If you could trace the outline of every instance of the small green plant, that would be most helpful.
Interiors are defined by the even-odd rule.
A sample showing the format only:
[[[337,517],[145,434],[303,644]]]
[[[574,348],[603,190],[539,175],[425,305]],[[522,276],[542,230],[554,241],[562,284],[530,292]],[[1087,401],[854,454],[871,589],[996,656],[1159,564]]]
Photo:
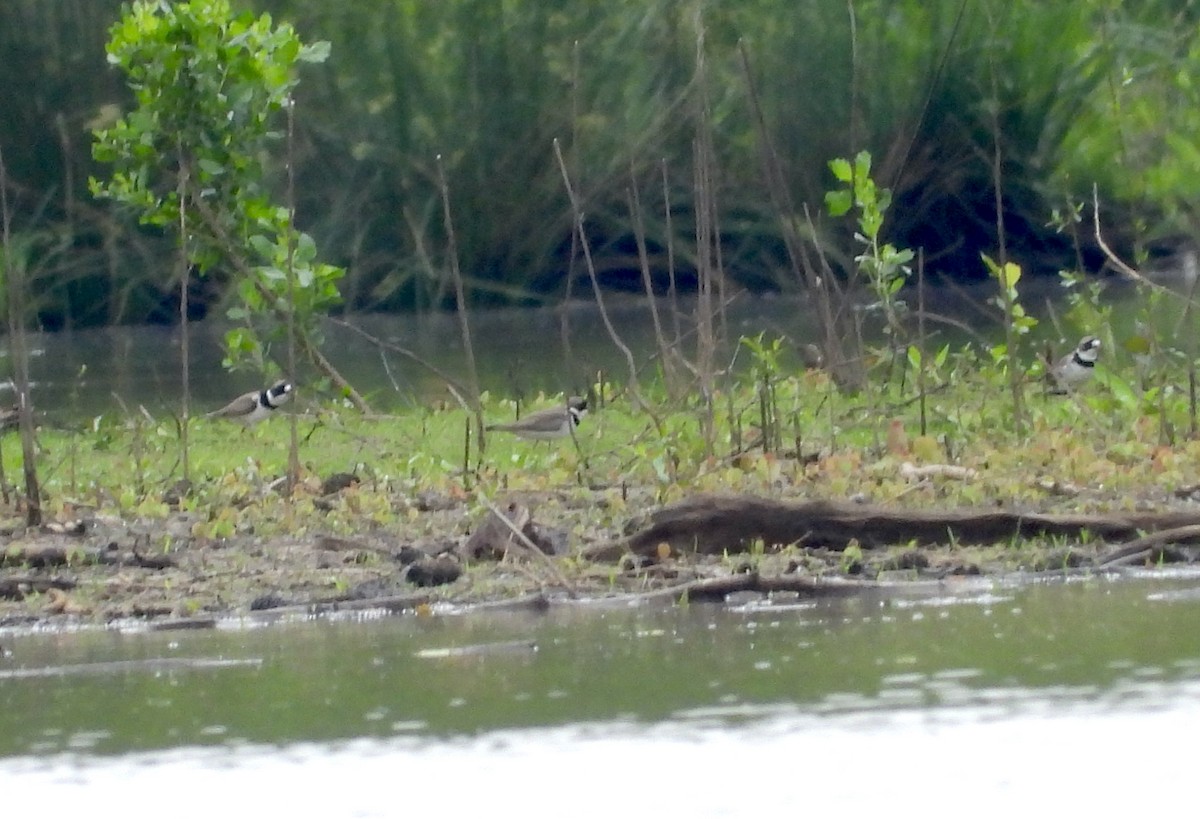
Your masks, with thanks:
[[[1005,343],[1001,345],[994,345],[991,349],[993,362],[1007,372],[1012,400],[1013,424],[1019,434],[1024,427],[1024,370],[1020,353],[1020,339],[1029,333],[1037,324],[1037,319],[1027,314],[1019,299],[1018,284],[1022,275],[1021,267],[1010,260],[1000,264],[983,253],[982,258],[990,275],[999,284],[1000,292],[994,301],[1004,314]]]
[[[1101,328],[1110,327],[1112,318],[1112,307],[1101,301],[1106,284],[1100,278],[1077,271],[1063,270],[1059,272],[1060,283],[1067,294],[1068,310],[1067,319],[1073,326],[1086,328],[1091,332],[1096,332]]]
[[[764,452],[778,451],[782,446],[782,428],[776,384],[781,372],[780,359],[783,348],[783,339],[775,337],[768,341],[764,332],[754,337],[741,337],[741,345],[751,352],[752,360],[751,373],[755,386],[759,408],[759,420],[762,436],[762,448]]]
[[[912,250],[898,248],[881,240],[885,215],[891,204],[891,191],[877,186],[871,176],[871,154],[861,150],[854,159],[836,158],[828,164],[842,188],[825,193],[826,208],[832,216],[840,217],[857,207],[859,228],[854,237],[865,248],[855,259],[858,268],[866,277],[876,298],[876,307],[882,311],[885,318],[885,331],[896,344],[902,328],[901,320],[906,309],[906,303],[897,297],[911,271],[910,265],[914,257]]]
[[[864,556],[862,548],[857,540],[852,540],[841,553],[840,562],[841,571],[845,574],[855,574],[861,572],[863,565]]]

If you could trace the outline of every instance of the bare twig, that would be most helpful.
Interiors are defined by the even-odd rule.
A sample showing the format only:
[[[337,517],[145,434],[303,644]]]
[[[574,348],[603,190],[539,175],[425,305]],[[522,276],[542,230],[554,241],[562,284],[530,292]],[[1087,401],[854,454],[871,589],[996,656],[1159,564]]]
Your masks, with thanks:
[[[673,234],[673,223],[667,162],[664,158],[661,163],[661,169],[663,189],[664,227],[666,238],[666,242],[668,281],[668,299],[671,306],[675,348],[679,346],[681,339],[681,323],[676,276]]]
[[[381,350],[391,351],[408,359],[420,366],[441,380],[467,410],[472,411],[464,396],[470,391],[464,385],[437,367],[407,348],[403,347],[392,342],[386,341],[341,318],[330,317],[326,320],[338,326],[348,329],[364,338]]]
[[[670,394],[675,386],[675,371],[661,322],[650,270],[641,202],[637,190],[637,182],[631,166],[630,173],[630,187],[627,191],[627,202],[633,224],[643,284],[650,309],[655,337],[663,369],[663,377]]]
[[[447,253],[456,299],[456,314],[459,321],[469,380],[469,400],[478,442],[477,451],[481,460],[485,443],[485,428],[480,399],[480,386],[470,327],[465,290],[458,259],[458,250],[451,210],[449,189],[440,153],[436,158],[437,176],[443,208],[443,215],[448,244]],[[464,439],[464,482],[469,481],[469,469],[471,436],[469,430]]]
[[[596,301],[604,326],[614,344],[621,352],[626,362],[629,372],[629,389],[639,409],[649,412],[649,404],[642,397],[638,383],[637,368],[632,351],[619,335],[608,314],[599,283],[586,234],[583,211],[573,187],[560,144],[557,138],[553,140],[553,148],[562,176],[571,207],[577,233]]]
[[[439,189],[443,207],[443,215],[448,245],[448,262],[456,296],[456,311],[460,326],[467,366],[471,401],[478,411],[480,392],[478,373],[472,340],[464,286],[458,259],[458,251],[450,204],[448,183],[445,175],[442,157],[438,154],[436,161]],[[477,411],[476,419],[482,433],[482,417]]]

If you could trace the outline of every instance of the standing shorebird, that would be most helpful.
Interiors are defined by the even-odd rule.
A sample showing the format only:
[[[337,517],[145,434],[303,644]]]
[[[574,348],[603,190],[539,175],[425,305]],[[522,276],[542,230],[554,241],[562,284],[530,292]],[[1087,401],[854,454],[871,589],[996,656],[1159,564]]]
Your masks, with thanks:
[[[1101,343],[1097,337],[1089,335],[1084,337],[1073,351],[1051,366],[1049,372],[1052,394],[1066,394],[1088,380],[1092,375],[1100,353]]]
[[[532,413],[514,422],[488,425],[484,428],[489,431],[503,431],[510,432],[522,438],[533,440],[551,440],[569,436],[587,413],[587,398],[571,397],[565,405],[550,408]]]
[[[293,391],[293,385],[285,380],[280,380],[268,388],[243,394],[222,408],[208,414],[208,418],[226,418],[237,421],[247,426],[251,426],[264,419],[289,400]]]

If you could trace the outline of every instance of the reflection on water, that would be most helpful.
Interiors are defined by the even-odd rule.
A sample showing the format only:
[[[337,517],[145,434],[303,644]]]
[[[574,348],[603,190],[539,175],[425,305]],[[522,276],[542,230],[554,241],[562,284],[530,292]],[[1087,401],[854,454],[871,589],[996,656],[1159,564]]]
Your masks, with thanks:
[[[791,806],[853,808],[853,813],[934,799],[932,813],[960,815],[981,798],[991,814],[1020,804],[1147,807],[1182,793],[1187,755],[1157,753],[1153,778],[1108,774],[1125,750],[1179,747],[1200,725],[1200,574],[1179,571],[1117,582],[1099,578],[1047,585],[951,584],[929,592],[771,605],[660,607],[583,606],[533,613],[364,618],[178,633],[94,632],[0,635],[6,670],[102,664],[99,673],[0,677],[0,785],[8,793],[52,786],[56,810],[141,816],[166,799],[183,816],[270,809],[297,816],[385,816],[437,805],[509,815],[606,816],[634,805],[636,814],[736,816]]]
[[[736,817],[841,809],[849,816],[882,815],[972,816],[1071,815],[1176,815],[1192,800],[1190,748],[1200,728],[1200,691],[1171,692],[1172,706],[1153,709],[1045,702],[1038,691],[1020,697],[1032,706],[999,715],[982,708],[897,709],[865,716],[820,717],[778,707],[729,725],[715,721],[686,719],[654,725],[614,722],[547,729],[504,730],[449,741],[413,738],[189,750],[107,759],[19,760],[0,768],[0,781],[9,793],[44,794],[58,815],[190,817],[276,815],[295,817],[392,817],[405,815],[610,817],[614,815]],[[1127,768],[1128,751],[1152,752],[1153,770]]]
[[[62,420],[85,418],[118,408],[121,402],[134,410],[140,403],[152,411],[177,410],[180,387],[180,335],[177,328],[146,325],[30,335],[30,345],[37,353],[31,364],[35,405]],[[471,313],[472,335],[482,388],[508,395],[581,390],[603,373],[627,377],[626,361],[607,333],[600,313],[593,304],[582,303],[563,309],[495,309]],[[351,329],[329,321],[323,326],[323,352],[353,384],[383,407],[449,396],[438,377],[406,356],[384,350]],[[406,349],[451,377],[465,382],[465,360],[458,319],[450,313],[355,315],[350,321],[371,336]],[[192,325],[190,348],[191,390],[198,407],[218,406],[244,391],[259,386],[256,373],[227,373],[222,367],[222,337],[228,324],[212,321]],[[741,298],[728,305],[727,320],[731,337],[765,331],[803,342],[811,337],[810,312],[804,300]],[[654,373],[655,342],[646,301],[633,300],[609,306],[610,318],[646,373]],[[685,327],[682,347],[690,355],[696,343]],[[11,383],[0,383],[0,403],[10,399]],[[281,346],[272,351],[275,362],[286,362],[286,351]],[[317,375],[306,369],[300,373],[300,384]],[[563,335],[564,314],[569,332],[567,342]]]
[[[61,421],[74,421],[119,408],[122,402],[132,410],[141,404],[153,412],[177,411],[180,388],[180,337],[177,327],[122,327],[30,335],[34,404]],[[599,309],[588,301],[558,307],[477,310],[469,315],[482,388],[507,395],[526,395],[542,390],[554,393],[578,391],[602,376],[626,380],[628,364],[610,336]],[[356,387],[382,408],[449,397],[438,377],[399,353],[382,351],[361,334],[336,322],[324,323],[322,351]],[[785,338],[783,366],[799,366],[799,347],[815,338],[813,307],[805,296],[756,296],[737,294],[725,305],[719,324],[731,341],[718,355],[717,366],[745,366],[744,354],[739,358],[735,340],[763,332]],[[466,379],[465,359],[457,317],[450,313],[354,315],[349,321],[373,337],[404,348],[459,381]],[[937,346],[999,335],[998,317],[986,301],[994,294],[990,283],[929,289],[925,298],[930,344]],[[192,325],[190,368],[192,393],[198,409],[216,408],[243,391],[260,386],[256,373],[230,373],[223,371],[221,340],[228,324],[212,321]],[[657,368],[655,342],[649,304],[642,298],[608,298],[608,314],[623,343],[631,349],[641,377],[654,378]],[[695,357],[694,300],[683,299],[677,323],[664,302],[658,303],[669,340],[680,327],[679,347],[687,357]],[[1050,276],[1023,280],[1022,293],[1031,314],[1045,315],[1049,304],[1062,298],[1063,288]],[[1131,331],[1134,310],[1124,309],[1114,313],[1115,333],[1122,339]],[[1107,298],[1126,305],[1137,296],[1131,287],[1108,289]],[[878,338],[879,321],[868,314],[863,331]],[[286,361],[286,351],[278,344],[269,354],[276,362]],[[302,386],[316,375],[303,368],[298,377]],[[1042,332],[1052,335],[1057,322],[1044,322]],[[12,386],[0,381],[0,403]]]
[[[177,410],[180,390],[180,336],[177,328],[149,325],[30,335],[30,346],[37,354],[31,365],[35,405],[64,419],[86,418],[119,407]],[[601,314],[593,303],[575,303],[568,307],[479,310],[471,314],[472,333],[482,388],[509,395],[580,390],[603,374],[623,381],[628,375],[628,364],[608,333]],[[441,383],[430,371],[398,353],[383,351],[355,331],[332,321],[324,323],[322,350],[354,385],[384,407],[448,396]],[[465,360],[458,319],[450,313],[356,315],[349,320],[374,338],[405,348],[455,379],[465,380]],[[804,297],[756,297],[740,294],[726,306],[722,324],[732,341],[719,355],[718,366],[737,365],[736,338],[762,333],[787,338],[785,365],[798,363],[798,347],[814,338],[812,307]],[[192,325],[190,365],[192,393],[198,407],[219,406],[241,392],[259,385],[255,373],[230,374],[223,370],[221,340],[228,325],[213,321]],[[643,376],[652,378],[657,370],[656,347],[648,303],[640,298],[610,302],[608,315]],[[680,306],[681,348],[686,356],[694,356],[696,340],[692,332],[694,303],[686,300]],[[961,302],[982,303],[986,296],[980,288],[966,288],[946,314],[962,314]],[[932,343],[963,338],[953,328],[931,322]],[[277,363],[287,360],[284,348],[270,351]],[[11,389],[11,385],[0,383],[0,402]],[[315,374],[301,371],[301,385]],[[668,334],[673,337],[675,322],[667,320]]]

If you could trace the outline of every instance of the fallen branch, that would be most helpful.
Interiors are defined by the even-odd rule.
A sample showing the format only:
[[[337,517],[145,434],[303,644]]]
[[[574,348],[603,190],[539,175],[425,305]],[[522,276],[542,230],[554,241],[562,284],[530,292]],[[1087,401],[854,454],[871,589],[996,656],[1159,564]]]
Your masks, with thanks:
[[[1103,540],[1128,540],[1145,532],[1197,526],[1182,539],[1200,542],[1200,512],[1089,514],[1046,514],[993,510],[911,510],[826,501],[789,502],[752,496],[722,496],[702,495],[659,509],[651,514],[647,525],[628,537],[586,548],[582,555],[590,560],[613,561],[628,553],[654,557],[663,543],[675,552],[717,554],[745,551],[757,542],[771,549],[798,543],[840,551],[853,542],[865,548],[913,542],[921,545],[998,543],[1017,538],[1048,536],[1080,538],[1086,533]]]
[[[1096,561],[1096,566],[1118,566],[1140,562],[1151,556],[1157,547],[1166,544],[1200,539],[1200,525],[1193,524],[1161,530],[1135,540],[1115,549]]]

